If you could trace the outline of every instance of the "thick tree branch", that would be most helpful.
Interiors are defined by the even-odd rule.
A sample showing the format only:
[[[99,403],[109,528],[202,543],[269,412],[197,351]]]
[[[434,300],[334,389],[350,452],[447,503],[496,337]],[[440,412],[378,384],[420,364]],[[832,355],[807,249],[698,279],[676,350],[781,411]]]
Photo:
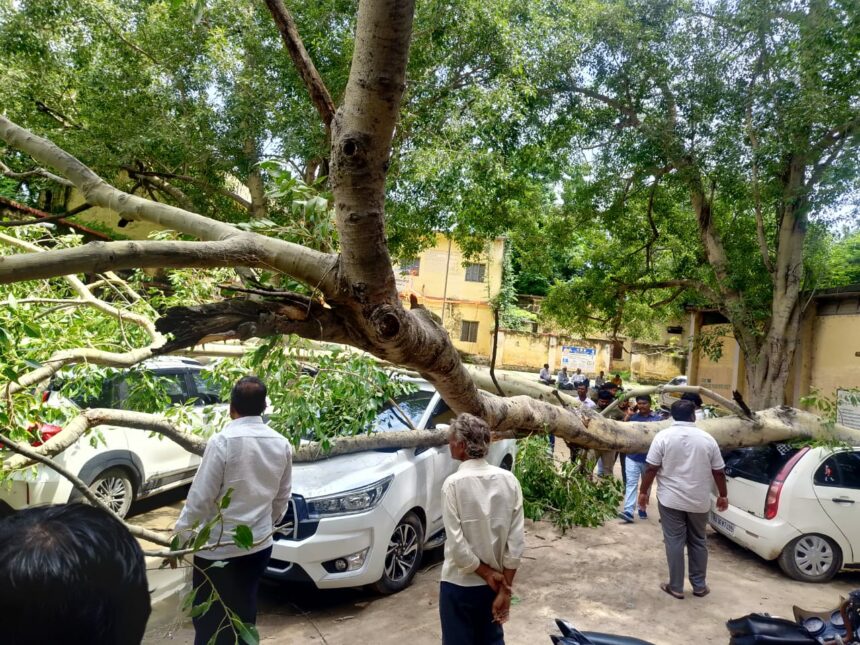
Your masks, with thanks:
[[[328,132],[335,114],[335,106],[330,94],[305,48],[293,18],[282,0],[265,0],[267,6],[281,35],[286,48],[311,97],[312,101],[318,112]]]
[[[0,257],[0,283],[7,283],[56,277],[60,272],[89,273],[100,273],[112,269],[116,270],[147,267],[168,268],[192,267],[199,268],[229,267],[237,265],[271,267],[268,254],[256,246],[256,240],[242,236],[222,241],[210,242],[154,241],[93,242],[77,247]]]
[[[0,115],[0,139],[28,154],[39,162],[54,168],[70,179],[83,194],[88,203],[111,209],[128,219],[149,221],[162,227],[175,230],[202,240],[225,241],[234,237],[242,237],[250,241],[270,269],[280,271],[328,294],[334,292],[334,270],[338,258],[299,245],[253,233],[244,232],[231,225],[169,205],[155,202],[123,192],[109,185],[84,164],[49,141],[33,134]],[[52,250],[43,257],[48,262]],[[179,266],[176,262],[164,266]],[[215,263],[208,266],[224,266]],[[0,275],[4,272],[0,266]]]

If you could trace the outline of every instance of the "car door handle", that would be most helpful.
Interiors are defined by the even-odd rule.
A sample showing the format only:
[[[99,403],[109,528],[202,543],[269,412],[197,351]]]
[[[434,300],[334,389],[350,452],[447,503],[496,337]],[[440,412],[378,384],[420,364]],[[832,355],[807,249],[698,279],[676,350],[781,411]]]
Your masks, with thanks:
[[[851,504],[855,503],[855,500],[847,498],[832,498],[831,502],[832,501],[836,503],[842,503]]]

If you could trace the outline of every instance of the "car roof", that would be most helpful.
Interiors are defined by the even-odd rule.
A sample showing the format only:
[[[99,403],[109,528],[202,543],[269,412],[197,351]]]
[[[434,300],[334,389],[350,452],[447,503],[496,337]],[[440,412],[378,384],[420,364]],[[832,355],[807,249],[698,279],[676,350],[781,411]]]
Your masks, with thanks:
[[[203,364],[195,359],[178,356],[159,356],[148,359],[140,363],[143,368],[151,370],[192,368],[203,369]]]

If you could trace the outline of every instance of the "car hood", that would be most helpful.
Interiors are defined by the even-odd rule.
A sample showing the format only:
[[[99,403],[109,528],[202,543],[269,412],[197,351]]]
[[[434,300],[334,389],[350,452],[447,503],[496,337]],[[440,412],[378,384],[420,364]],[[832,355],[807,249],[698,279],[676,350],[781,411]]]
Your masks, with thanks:
[[[406,459],[406,450],[399,450],[394,452],[370,451],[340,456],[309,463],[297,463],[293,465],[292,476],[292,492],[307,498],[324,496],[343,492],[371,484],[392,474],[397,463]]]

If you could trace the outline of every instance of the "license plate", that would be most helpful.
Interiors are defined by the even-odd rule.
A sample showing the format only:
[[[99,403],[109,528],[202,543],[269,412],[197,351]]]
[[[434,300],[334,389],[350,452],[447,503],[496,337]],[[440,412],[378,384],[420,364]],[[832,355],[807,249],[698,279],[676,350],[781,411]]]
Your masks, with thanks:
[[[713,513],[711,513],[711,521],[713,525],[722,529],[729,534],[733,534],[736,526],[732,523]]]

